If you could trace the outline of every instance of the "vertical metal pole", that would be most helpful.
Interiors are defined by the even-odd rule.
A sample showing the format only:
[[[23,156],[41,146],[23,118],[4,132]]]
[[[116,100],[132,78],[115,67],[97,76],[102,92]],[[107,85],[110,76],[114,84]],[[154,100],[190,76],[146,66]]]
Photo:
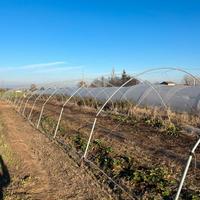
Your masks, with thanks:
[[[22,114],[24,117],[26,107],[28,103],[28,102],[31,98],[33,96],[35,95],[35,90],[31,95],[31,96],[30,95],[26,102],[23,110]]]
[[[64,109],[64,107],[63,105],[59,116],[59,117],[56,127],[53,138],[55,139],[57,134],[57,133],[60,123]]]
[[[20,112],[22,106],[26,97],[27,96],[33,91],[28,91],[30,92],[26,92],[28,93],[23,96],[25,97],[22,97],[22,98],[18,112]]]
[[[41,110],[38,122],[36,127],[37,127],[38,130],[40,123],[43,113],[44,109],[44,108],[46,104],[55,93],[57,92],[58,88],[53,91],[53,92],[47,99],[43,105]]]
[[[38,97],[37,96],[33,104],[30,112],[28,118],[28,120],[30,120],[32,113],[34,109],[35,105],[37,101],[44,93],[50,89],[51,88],[48,88],[42,92],[41,91],[41,95],[40,93]]]
[[[83,159],[85,159],[87,155],[89,147],[93,134],[97,119],[98,118],[95,118],[93,124],[91,132],[89,137],[85,151],[83,157]]]
[[[189,156],[185,169],[183,175],[181,179],[181,182],[180,182],[178,190],[176,195],[175,200],[178,200],[183,186],[184,182],[186,178],[187,173],[189,169],[190,164],[192,160],[192,158],[198,145],[200,144],[200,137],[197,142],[195,144]]]
[[[15,107],[17,111],[17,108],[22,97],[19,97],[16,101]]]
[[[18,110],[18,112],[20,112],[22,104],[23,104],[23,101],[25,97],[22,97],[18,107],[19,107]]]
[[[17,93],[15,91],[15,97],[14,104],[13,104],[15,108],[17,100],[18,99],[17,97]]]
[[[66,105],[71,99],[73,96],[74,98],[74,94],[75,95],[85,86],[82,86],[78,88],[66,101],[63,105],[60,113],[56,128],[54,132],[54,139],[56,137],[57,133],[61,120],[64,109]]]
[[[25,108],[25,103],[26,101],[24,100],[29,99],[30,95],[31,97],[32,95],[34,92],[35,91],[30,91],[23,100],[23,102],[20,109],[21,110],[21,114],[23,114],[24,109],[23,108],[23,103]]]
[[[14,90],[12,91],[13,95],[11,97],[11,105],[13,105],[15,98],[15,91]]]
[[[21,96],[17,97],[17,99],[15,105],[15,109],[17,110],[20,103],[23,97],[23,89],[22,91],[22,96],[20,97]]]
[[[8,100],[9,105],[10,103],[11,93],[9,97],[8,95],[8,99],[7,97]],[[11,90],[10,93],[12,92]]]

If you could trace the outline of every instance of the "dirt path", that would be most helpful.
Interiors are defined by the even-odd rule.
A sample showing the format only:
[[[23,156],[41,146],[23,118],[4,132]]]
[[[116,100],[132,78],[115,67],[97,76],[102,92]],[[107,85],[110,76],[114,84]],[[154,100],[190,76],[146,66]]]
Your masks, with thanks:
[[[0,102],[0,118],[4,125],[4,134],[13,152],[19,159],[21,163],[18,172],[20,171],[20,175],[26,186],[22,188],[14,188],[13,194],[24,194],[24,199],[32,199],[36,200],[42,199],[49,200],[60,199],[58,200],[73,199],[102,199],[112,199],[83,168],[81,168],[75,163],[52,142],[39,132],[33,128],[8,105],[4,103]],[[16,200],[16,195],[12,197]],[[9,190],[13,190],[12,186]]]

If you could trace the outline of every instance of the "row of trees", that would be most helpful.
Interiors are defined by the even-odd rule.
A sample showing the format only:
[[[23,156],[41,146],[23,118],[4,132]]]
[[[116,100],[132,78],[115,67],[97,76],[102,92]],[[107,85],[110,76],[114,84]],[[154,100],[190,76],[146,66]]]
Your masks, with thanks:
[[[88,84],[84,81],[80,81],[78,84],[78,86],[93,87],[105,87],[120,86],[125,83],[129,80],[131,79],[132,80],[125,85],[127,86],[131,86],[135,85],[139,83],[139,80],[138,80],[127,74],[125,70],[124,69],[120,77],[115,74],[114,68],[110,77],[106,78],[103,76],[99,79],[100,78],[95,79],[91,82],[93,83]]]
[[[128,74],[127,74],[125,70],[124,69],[120,77],[115,74],[114,68],[113,70],[110,77],[106,78],[103,75],[101,78],[97,78],[92,81],[92,82],[88,84],[84,81],[83,80],[78,83],[78,86],[81,87],[81,86],[88,87],[111,87],[115,86],[118,87],[125,83],[129,80],[131,79],[132,80],[125,85],[126,86],[131,86],[136,85],[140,83],[140,81]],[[189,86],[196,85],[200,85],[200,82],[196,79],[188,75],[186,75],[183,77],[182,84]],[[38,87],[34,84],[31,84],[30,89],[31,91],[35,91],[37,88]],[[43,86],[40,90],[44,90]]]

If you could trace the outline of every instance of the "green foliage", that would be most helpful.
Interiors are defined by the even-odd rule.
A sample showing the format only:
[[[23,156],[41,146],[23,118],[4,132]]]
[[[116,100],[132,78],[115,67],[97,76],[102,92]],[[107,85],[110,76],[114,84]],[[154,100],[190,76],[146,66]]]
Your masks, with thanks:
[[[137,191],[134,194],[140,198],[147,195],[148,199],[158,199],[171,200],[176,191],[175,190],[177,184],[176,180],[171,178],[170,173],[164,168],[157,166],[146,167],[136,164],[132,158],[128,155],[117,155],[111,146],[107,146],[102,140],[96,139],[91,143],[90,147],[89,155],[90,159],[94,162],[112,178],[119,183],[128,182],[128,185],[133,185],[133,191]],[[84,152],[86,148],[87,144],[87,140],[82,134],[78,132],[72,137],[70,139],[75,148],[79,151]],[[192,191],[188,190],[182,193],[182,199],[186,197],[190,200],[199,200],[199,195]],[[157,119],[153,120],[146,118],[145,123],[151,126],[159,128],[165,126],[161,120]],[[43,116],[42,120],[43,128],[46,128],[46,133],[49,129],[49,125],[56,124],[54,119],[44,116]],[[115,120],[120,121],[124,123],[130,123],[131,118],[120,115],[113,115]],[[177,128],[171,123],[166,129],[169,133],[173,133],[177,132]],[[60,126],[58,130],[62,133],[66,132],[64,126]]]
[[[92,145],[93,152],[95,152],[95,161],[102,169],[107,170],[112,167],[114,161],[111,155],[112,151],[112,147],[103,145],[101,141],[99,140],[94,140],[93,144]]]
[[[200,200],[200,196],[198,195],[192,195],[192,200]]]
[[[41,119],[41,126],[42,130],[46,133],[49,133],[53,126],[54,128],[56,124],[56,121],[50,117],[46,116],[43,115]]]
[[[111,115],[112,119],[120,123],[132,125],[134,125],[138,123],[138,121],[132,117],[123,115],[112,115],[112,117]]]
[[[78,134],[74,136],[76,137],[73,138],[73,142],[74,142],[76,148],[82,151],[82,152],[86,149],[87,143],[86,139],[80,136],[82,135]]]
[[[50,134],[48,133],[53,133],[54,135],[54,131],[57,124],[57,121],[51,117],[44,115],[43,115],[41,119],[41,128],[45,133]],[[66,132],[65,127],[60,124],[58,128],[58,132],[60,136],[64,136]]]
[[[134,162],[129,156],[115,155],[112,148],[104,144],[99,140],[95,140],[93,143],[93,151],[92,155],[94,160],[98,166],[106,172],[109,176],[113,177],[116,181],[120,182],[124,179],[134,184],[136,188],[142,195],[144,191],[149,191],[149,193],[159,194],[164,198],[172,196],[172,191],[171,187],[177,183],[173,180],[169,179],[169,172],[165,169],[159,167],[155,167],[149,168],[150,167],[137,166]]]
[[[145,123],[146,124],[155,128],[160,128],[164,126],[164,122],[160,119],[159,118],[155,118],[151,119],[151,118],[146,117],[144,118],[143,119]]]
[[[172,123],[170,123],[170,124],[166,126],[166,131],[169,135],[178,136],[180,129],[177,127]]]
[[[143,166],[135,163],[133,158],[128,155],[121,154],[117,154],[112,147],[107,145],[106,143],[99,139],[95,139],[90,145],[89,158],[100,168],[116,181],[120,184],[126,182],[130,190],[137,191],[135,194],[140,197],[147,195],[148,199],[160,199],[171,200],[175,192],[176,192],[177,184],[176,180],[171,178],[170,174],[166,168],[162,168],[159,166]],[[155,128],[159,128],[165,130],[168,134],[175,135],[179,134],[179,129],[172,123],[164,123],[161,119],[157,118],[152,119],[147,117],[142,119],[145,124]],[[84,152],[86,148],[87,144],[87,139],[79,132],[72,137],[70,137],[71,144],[79,151]],[[140,122],[132,117],[121,115],[111,115],[112,119],[118,122],[130,124],[135,124]],[[49,132],[50,125],[55,127],[56,121],[49,117],[43,115],[42,122],[43,128],[45,128],[46,132]],[[193,191],[187,190],[182,195],[182,200],[186,196],[190,200],[199,200],[199,195]],[[65,127],[60,125],[59,128],[59,132],[65,134]],[[88,103],[94,103],[89,100],[88,98]]]
[[[174,123],[170,122],[165,122],[162,120],[158,118],[152,118],[154,119],[148,118],[147,117],[143,119],[146,125],[147,124],[149,126],[151,126],[155,128],[161,128],[168,134],[174,136],[178,136],[179,134],[180,129],[176,126],[175,125]]]

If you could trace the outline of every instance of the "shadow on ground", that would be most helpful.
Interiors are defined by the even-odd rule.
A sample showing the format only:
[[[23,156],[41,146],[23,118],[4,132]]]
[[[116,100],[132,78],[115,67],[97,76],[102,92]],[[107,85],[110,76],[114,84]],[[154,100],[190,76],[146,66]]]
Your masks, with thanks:
[[[0,157],[0,200],[4,199],[3,198],[3,189],[9,185],[10,181],[10,175],[8,169],[3,160],[1,154]]]

